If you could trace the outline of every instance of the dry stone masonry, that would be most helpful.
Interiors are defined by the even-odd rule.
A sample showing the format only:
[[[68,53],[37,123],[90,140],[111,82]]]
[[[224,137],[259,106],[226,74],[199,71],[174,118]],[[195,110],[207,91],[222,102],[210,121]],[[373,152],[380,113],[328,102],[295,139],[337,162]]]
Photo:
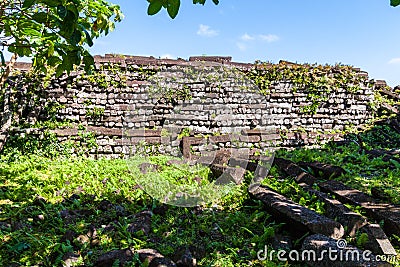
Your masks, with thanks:
[[[46,102],[55,104],[57,121],[67,120],[73,123],[71,127],[58,129],[54,131],[62,142],[73,136],[78,136],[81,131],[94,133],[96,139],[97,147],[90,152],[108,157],[118,157],[133,150],[131,144],[147,144],[152,152],[183,153],[198,153],[206,149],[230,147],[246,149],[280,146],[292,147],[302,145],[311,145],[332,139],[340,139],[340,132],[347,127],[362,125],[374,116],[370,104],[374,97],[374,91],[379,83],[360,84],[361,90],[352,94],[341,88],[333,92],[326,103],[322,103],[315,114],[305,113],[302,108],[312,103],[308,100],[306,90],[295,90],[290,82],[283,80],[272,83],[267,93],[261,91],[245,74],[257,65],[231,62],[231,57],[191,57],[188,61],[182,60],[157,59],[150,57],[105,55],[95,57],[96,70],[91,76],[78,71],[51,81],[47,89]],[[186,140],[187,146],[183,147],[183,139],[190,138],[206,138],[206,142]],[[356,69],[357,75],[368,75]],[[200,72],[203,78],[195,80]]]

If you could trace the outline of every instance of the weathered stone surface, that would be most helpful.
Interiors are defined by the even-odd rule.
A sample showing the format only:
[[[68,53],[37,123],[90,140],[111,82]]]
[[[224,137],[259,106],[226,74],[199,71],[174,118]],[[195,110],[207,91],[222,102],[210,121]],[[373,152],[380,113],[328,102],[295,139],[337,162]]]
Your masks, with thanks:
[[[397,255],[396,251],[392,245],[390,241],[382,229],[379,224],[368,224],[363,227],[360,230],[368,235],[368,242],[363,246],[367,249],[370,250],[377,255]]]
[[[220,165],[224,166],[227,165],[231,158],[231,152],[228,150],[218,150],[215,154],[215,156],[212,162],[213,165]]]
[[[379,221],[384,220],[384,229],[385,233],[390,234],[400,235],[400,208],[398,205],[379,203],[375,199],[360,191],[347,186],[340,182],[336,181],[328,181],[319,184],[320,189],[326,192],[334,194],[341,202],[348,203],[360,206],[366,211],[368,215]]]
[[[363,251],[355,247],[348,246],[343,242],[344,240],[339,241],[320,234],[308,236],[304,241],[301,250],[301,255],[304,255],[304,260],[309,266],[326,267],[377,267],[393,266],[391,264],[384,262],[375,262],[376,256],[367,251]]]
[[[69,267],[76,266],[75,263],[79,261],[79,257],[81,257],[77,254],[71,253],[72,252],[67,252],[63,257],[63,261],[62,266],[65,267]]]
[[[240,184],[242,183],[244,179],[244,175],[246,171],[247,170],[240,167],[232,167],[221,165],[215,164],[211,164],[210,168],[213,174],[213,176],[217,178],[217,180],[216,184],[228,184],[232,182],[236,184]]]
[[[276,165],[282,170],[290,176],[294,177],[295,181],[299,183],[305,183],[309,185],[313,185],[316,181],[315,177],[304,171],[304,170],[294,163],[292,161],[281,158],[275,158],[274,160],[274,164]]]
[[[294,202],[264,186],[256,186],[252,188],[249,188],[249,192],[252,197],[260,200],[264,203],[267,210],[279,218],[279,219],[285,221],[289,225],[291,230],[298,232],[307,232],[318,233],[335,238],[341,238],[344,234],[344,229],[342,225],[335,221],[297,204]]]
[[[335,166],[318,162],[311,162],[313,163],[307,162],[299,162],[298,165],[303,168],[305,168],[309,167],[313,170],[316,175],[322,174],[321,176],[325,179],[331,179],[336,178],[343,174],[345,174],[345,170],[339,166]]]
[[[221,135],[219,136],[213,136],[209,137],[209,139],[211,142],[218,143],[224,143],[229,142],[231,141],[233,137],[230,135]]]
[[[143,211],[133,216],[133,222],[128,225],[127,231],[131,233],[136,233],[141,231],[144,235],[148,235],[150,233],[152,221],[151,222],[152,215],[153,215],[151,211]]]
[[[238,79],[236,74],[211,86],[202,81],[193,81],[186,83],[190,92],[190,97],[182,101],[174,91],[170,97],[151,92],[151,83],[148,79],[155,74],[165,77],[187,67],[212,69],[214,67],[233,67],[245,73],[255,68],[264,69],[272,65],[259,65],[231,62],[231,57],[193,57],[188,60],[157,59],[153,57],[128,56],[118,57],[108,55],[95,57],[96,71],[101,71],[108,83],[105,87],[82,78],[81,72],[73,72],[69,76],[65,75],[52,81],[41,101],[45,103],[63,104],[63,108],[56,111],[54,115],[58,120],[68,119],[87,128],[86,130],[94,133],[96,139],[106,136],[122,138],[128,136],[135,137],[161,137],[161,127],[174,124],[182,129],[189,128],[205,135],[220,134],[220,136],[210,137],[208,141],[213,142],[221,148],[231,147],[244,148],[251,146],[264,147],[279,146],[290,147],[316,144],[318,139],[315,133],[321,130],[342,129],[349,122],[355,125],[359,125],[370,119],[373,113],[368,107],[374,89],[361,84],[362,89],[355,95],[350,95],[341,89],[329,96],[329,101],[319,108],[317,114],[311,116],[302,112],[300,107],[309,105],[306,92],[302,90],[293,91],[293,84],[287,81],[277,81],[270,86],[271,94],[264,95],[255,87],[250,84],[249,90],[243,90],[243,79]],[[54,130],[60,141],[66,141],[66,137],[78,135],[77,125],[72,129]],[[110,158],[110,147],[105,148],[106,144],[101,144],[94,155],[105,155]],[[330,138],[339,139],[340,135],[318,134],[323,143]],[[242,132],[238,139],[224,136],[234,132]],[[157,148],[159,139],[148,139],[150,145]],[[182,83],[178,82],[171,86],[171,91],[179,90]],[[121,73],[117,73],[109,66],[114,64],[121,69]],[[291,132],[300,126],[304,129],[304,133]],[[188,146],[184,146],[185,156],[190,157]],[[137,133],[133,132],[139,129],[146,129],[145,133]],[[27,121],[37,117],[32,112]],[[121,144],[109,144],[114,152],[114,147]],[[118,149],[119,153],[126,154],[126,150]],[[128,129],[134,133],[127,133],[122,130]],[[242,144],[237,144],[233,139],[237,139]],[[131,142],[134,148],[139,143]],[[23,70],[27,65],[20,64]],[[38,114],[44,118],[46,114]],[[366,75],[360,70],[359,74]],[[389,92],[390,97],[394,96]]]
[[[236,158],[231,158],[229,162],[229,166],[236,167],[234,166],[239,166],[249,171],[254,172],[255,172],[258,166],[259,166],[257,162],[253,162],[246,159]]]
[[[141,173],[146,174],[149,172],[154,172],[159,170],[160,168],[161,167],[155,164],[147,163],[143,163],[139,165],[139,170],[140,168]]]
[[[139,255],[139,258],[141,262],[145,262],[146,260],[149,264],[148,267],[176,267],[176,264],[171,260],[167,258],[166,258],[156,250],[152,249],[141,249],[134,252]]]
[[[124,133],[125,136],[128,137],[161,137],[161,130],[149,130],[145,129],[147,130],[126,130]]]
[[[124,249],[122,250],[114,250],[106,253],[98,257],[93,266],[98,267],[107,267],[112,266],[115,261],[119,260],[120,265],[124,264],[125,262],[133,260],[134,252],[132,249]]]
[[[108,267],[113,266],[113,263],[118,260],[119,262],[119,266],[123,266],[123,264],[129,261],[132,261],[135,255],[138,255],[140,261],[143,263],[147,261],[149,267],[176,267],[175,263],[169,259],[165,257],[157,251],[153,249],[146,249],[134,250],[129,248],[127,249],[110,251],[98,257],[93,266],[98,267]]]
[[[367,224],[367,219],[361,215],[352,211],[337,200],[330,197],[326,194],[317,190],[315,190],[311,187],[305,184],[299,184],[304,190],[312,195],[314,195],[321,201],[325,204],[326,216],[337,221],[343,225],[346,230],[346,235],[353,237],[355,236],[358,230]]]

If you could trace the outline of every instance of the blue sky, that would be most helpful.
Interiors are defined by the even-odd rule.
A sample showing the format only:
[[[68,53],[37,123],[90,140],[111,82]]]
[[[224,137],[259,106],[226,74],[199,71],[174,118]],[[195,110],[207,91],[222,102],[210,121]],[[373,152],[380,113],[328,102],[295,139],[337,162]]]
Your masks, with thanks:
[[[193,55],[215,55],[232,56],[234,61],[245,62],[253,62],[257,60],[277,62],[281,59],[301,63],[313,63],[330,64],[341,63],[355,66],[369,72],[371,78],[386,80],[392,86],[400,84],[400,7],[396,8],[391,7],[388,0],[331,0],[221,0],[217,7],[209,0],[205,6],[193,5],[191,0],[182,0],[181,9],[176,19],[170,19],[165,10],[154,16],[147,16],[147,0],[110,0],[120,5],[125,16],[124,21],[116,26],[116,30],[107,36],[97,40],[94,46],[91,50],[93,54],[117,53],[133,55],[151,55],[156,57],[187,58]]]

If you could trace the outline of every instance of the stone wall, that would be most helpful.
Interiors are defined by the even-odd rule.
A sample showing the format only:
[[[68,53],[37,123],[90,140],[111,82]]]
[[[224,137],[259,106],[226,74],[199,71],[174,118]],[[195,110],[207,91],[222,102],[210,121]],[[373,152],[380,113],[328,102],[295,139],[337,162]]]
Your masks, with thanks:
[[[69,120],[73,125],[69,128],[53,130],[62,142],[72,136],[77,136],[82,128],[95,134],[98,148],[91,151],[109,157],[117,157],[132,150],[132,146],[149,144],[144,149],[178,154],[188,150],[187,145],[192,153],[217,147],[236,147],[242,149],[263,148],[273,146],[285,146],[312,145],[323,140],[340,139],[340,133],[347,126],[363,124],[374,116],[369,104],[373,101],[375,87],[380,85],[361,84],[361,90],[352,94],[341,88],[331,94],[327,103],[323,103],[314,115],[305,113],[301,108],[311,104],[307,99],[307,92],[299,90],[294,92],[292,84],[287,81],[278,81],[271,85],[269,93],[261,93],[253,81],[246,78],[245,72],[255,65],[231,62],[230,57],[191,57],[189,61],[157,59],[151,57],[108,56],[95,56],[96,70],[94,75],[88,76],[78,71],[51,81],[46,98],[47,102],[59,103],[55,116],[59,120]],[[356,70],[359,75],[368,75],[364,72]],[[190,141],[189,136],[198,140]]]

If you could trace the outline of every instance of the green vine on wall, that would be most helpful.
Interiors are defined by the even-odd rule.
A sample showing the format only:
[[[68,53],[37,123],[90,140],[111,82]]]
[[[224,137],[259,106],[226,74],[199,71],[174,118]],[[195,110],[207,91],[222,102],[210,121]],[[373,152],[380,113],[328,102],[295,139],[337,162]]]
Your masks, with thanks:
[[[88,75],[84,75],[78,80],[87,80],[89,83],[98,85],[101,89],[107,89],[112,87],[117,88],[122,88],[127,86],[127,76],[124,70],[117,64],[110,63],[106,65],[100,65],[100,69]]]
[[[369,84],[367,75],[362,75],[351,66],[337,64],[333,66],[328,65],[306,64],[296,64],[284,62],[277,64],[273,64],[260,62],[256,62],[255,67],[246,72],[247,76],[255,82],[259,87],[261,93],[267,95],[271,93],[272,86],[279,82],[288,82],[292,84],[292,89],[294,93],[298,91],[305,92],[308,100],[312,104],[303,107],[302,112],[315,114],[322,103],[327,101],[333,92],[343,89],[347,92],[353,94],[360,90],[362,84]]]

